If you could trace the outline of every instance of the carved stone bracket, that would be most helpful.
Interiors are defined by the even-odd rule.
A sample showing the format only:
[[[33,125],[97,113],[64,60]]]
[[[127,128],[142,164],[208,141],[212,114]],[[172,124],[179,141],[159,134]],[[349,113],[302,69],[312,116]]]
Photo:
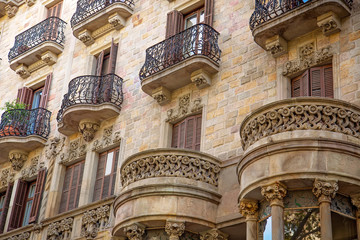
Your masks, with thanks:
[[[324,201],[331,202],[331,199],[335,197],[336,193],[338,190],[338,185],[337,181],[329,181],[316,179],[314,182],[313,190],[312,190],[314,194],[318,199],[319,203],[323,202]]]
[[[94,43],[95,40],[94,39],[92,36],[91,32],[89,30],[85,29],[86,30],[81,31],[78,36],[78,39],[83,42],[86,46],[88,46]]]
[[[98,151],[102,149],[106,148],[114,144],[116,144],[120,143],[121,139],[121,137],[120,132],[117,132],[113,133],[113,126],[108,127],[103,130],[103,135],[101,140],[99,139],[95,140],[93,144],[92,150],[94,151]]]
[[[283,199],[286,195],[287,193],[287,189],[285,185],[280,183],[281,182],[275,182],[275,183],[265,186],[261,188],[261,193],[270,204],[270,206],[276,205],[284,207],[283,206]]]
[[[201,103],[201,98],[194,99],[191,103],[190,98],[190,93],[179,98],[179,104],[177,108],[175,109],[171,109],[167,111],[168,118],[165,120],[168,122],[175,122],[180,120],[185,117],[197,112],[201,111],[201,110],[203,106]]]
[[[110,207],[109,205],[105,205],[95,209],[87,211],[83,214],[82,220],[81,231],[81,236],[86,238],[87,239],[95,239],[97,236],[98,232],[104,230],[107,225],[109,221],[110,213]]]
[[[14,174],[10,168],[6,169],[1,170],[0,181],[0,189],[5,188],[9,185],[7,184],[14,182],[14,180],[15,172]]]
[[[49,66],[50,66],[56,63],[58,58],[56,54],[50,51],[47,51],[41,55],[41,60],[47,64]]]
[[[227,240],[229,235],[222,232],[217,229],[211,229],[211,230],[204,232],[200,233],[200,240]]]
[[[18,7],[16,6],[6,5],[5,8],[5,10],[9,18],[11,18],[15,16],[18,10]]]
[[[278,57],[288,52],[287,43],[287,41],[280,36],[279,35],[275,35],[275,36],[270,38],[266,40],[266,44],[265,46],[268,52],[269,51],[272,55],[274,57]]]
[[[70,239],[73,225],[73,218],[66,218],[62,220],[57,222],[52,223],[48,226],[47,233],[47,240],[57,240]]]
[[[44,162],[39,162],[40,156],[37,156],[33,158],[32,157],[30,166],[25,169],[22,170],[21,173],[23,179],[29,179],[37,175],[40,169],[42,169],[44,166]]]
[[[17,235],[6,238],[4,239],[7,240],[29,240],[30,238],[30,232],[24,232],[22,233],[21,233]]]
[[[258,208],[258,202],[254,200],[244,199],[243,198],[240,202],[239,207],[240,213],[247,219],[257,219]]]
[[[330,61],[333,55],[332,51],[330,46],[321,49],[317,51],[315,51],[314,43],[309,43],[311,44],[306,45],[301,48],[300,49],[299,54],[299,58],[295,60],[286,62],[284,65],[282,75],[290,77],[299,73],[309,68],[325,62]]]
[[[165,230],[166,232],[169,236],[169,240],[179,240],[180,236],[184,233],[185,229],[185,223],[183,222],[171,221],[167,221],[165,226]]]
[[[125,19],[117,13],[113,13],[115,14],[110,15],[108,19],[108,22],[117,30],[119,30],[125,26]]]
[[[12,168],[16,171],[20,171],[27,159],[28,155],[29,154],[23,151],[15,150],[13,150],[9,152],[9,161],[11,162]]]
[[[329,12],[318,17],[317,18],[317,24],[322,30],[324,35],[327,36],[338,32],[341,31],[341,22],[338,16],[334,13],[330,11],[331,12]]]
[[[26,0],[26,3],[29,7],[34,5],[36,1],[37,0]]]
[[[46,146],[45,154],[48,159],[56,157],[62,150],[65,141],[65,137],[62,138],[56,137],[49,140],[50,143],[47,143],[47,148]]]
[[[71,141],[69,145],[70,146],[67,154],[64,153],[60,155],[60,163],[62,164],[66,164],[71,162],[86,155],[86,144],[81,144],[80,139],[76,139],[78,140]]]
[[[202,69],[198,69],[200,70],[194,71],[191,75],[191,81],[195,84],[198,89],[202,89],[211,85],[211,77]]]
[[[30,72],[27,66],[23,64],[20,64],[16,69],[16,71],[15,69],[16,74],[20,75],[20,77],[25,79],[26,78],[30,76]]]
[[[141,240],[143,239],[142,235],[143,236],[145,232],[145,226],[139,223],[135,223],[135,224],[130,225],[124,228],[124,232],[128,238],[130,240]]]
[[[162,106],[170,102],[171,100],[171,92],[167,89],[164,87],[163,86],[156,88],[152,93],[152,97],[156,100],[158,104]]]
[[[79,126],[79,131],[82,135],[84,140],[87,142],[89,142],[93,140],[95,136],[95,134],[98,130],[100,127],[99,123],[90,119],[84,119],[80,121]]]

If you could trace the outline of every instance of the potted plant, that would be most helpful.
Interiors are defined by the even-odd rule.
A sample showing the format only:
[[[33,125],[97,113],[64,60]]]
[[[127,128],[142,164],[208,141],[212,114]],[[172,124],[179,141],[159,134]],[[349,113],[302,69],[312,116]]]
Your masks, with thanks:
[[[0,137],[12,135],[18,136],[21,135],[21,130],[19,129],[23,128],[25,121],[27,117],[28,113],[27,111],[22,111],[22,110],[26,109],[27,105],[23,103],[20,103],[15,100],[14,100],[10,102],[5,102],[5,106],[1,108],[0,109],[5,111],[2,117],[0,124]]]

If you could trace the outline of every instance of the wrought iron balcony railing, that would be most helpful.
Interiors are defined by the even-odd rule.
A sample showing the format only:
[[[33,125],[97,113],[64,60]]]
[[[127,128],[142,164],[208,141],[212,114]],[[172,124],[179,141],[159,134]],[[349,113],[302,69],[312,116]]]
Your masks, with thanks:
[[[288,12],[301,6],[308,3],[318,1],[316,0],[255,0],[255,10],[250,18],[249,25],[250,23],[250,29],[252,30],[256,27],[287,12]],[[352,6],[353,0],[342,0],[350,9]]]
[[[76,11],[74,14],[71,19],[71,27],[75,26],[76,25],[85,20],[96,13],[101,11],[115,3],[122,3],[126,5],[131,8],[135,7],[134,6],[134,1],[132,0],[90,0],[92,1],[86,0],[78,0],[77,5]]]
[[[1,118],[0,127],[0,137],[13,136],[17,136],[24,137],[32,135],[35,135],[47,138],[50,132],[50,122],[51,112],[43,108],[39,108],[35,109],[28,110],[20,109],[10,110],[3,113]]]
[[[106,103],[111,103],[120,108],[123,100],[122,85],[123,80],[118,76],[114,74],[109,74],[102,76],[94,76],[90,75],[78,77],[70,81],[69,86],[68,93],[65,94],[62,103],[61,108],[58,113],[57,117],[57,121],[61,122],[63,117],[63,113],[66,108],[79,104],[89,104],[96,105]]]
[[[218,32],[208,25],[204,24],[198,24],[181,32],[151,47],[146,50],[146,58],[145,63],[141,69],[139,75],[140,79],[142,80],[162,70],[172,66],[175,64],[197,55],[201,55],[207,57],[215,63],[219,65],[221,51],[218,45]]]
[[[55,42],[63,46],[65,41],[65,37],[64,32],[66,24],[64,21],[59,18],[55,17],[49,17],[31,28],[21,33],[15,37],[15,42],[14,46],[10,50],[8,57],[9,61],[22,54],[47,41]]]

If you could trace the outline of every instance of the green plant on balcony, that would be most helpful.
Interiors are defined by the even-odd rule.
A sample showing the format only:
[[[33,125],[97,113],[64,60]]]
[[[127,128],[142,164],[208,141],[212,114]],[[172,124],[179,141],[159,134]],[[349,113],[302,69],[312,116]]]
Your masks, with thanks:
[[[5,106],[0,108],[1,110],[5,110],[5,112],[2,116],[0,126],[0,137],[4,136],[13,135],[20,135],[20,133],[19,129],[23,128],[24,125],[26,125],[26,120],[28,117],[28,111],[23,111],[26,109],[27,105],[23,103],[17,102],[17,100],[14,100],[10,102],[5,102]]]

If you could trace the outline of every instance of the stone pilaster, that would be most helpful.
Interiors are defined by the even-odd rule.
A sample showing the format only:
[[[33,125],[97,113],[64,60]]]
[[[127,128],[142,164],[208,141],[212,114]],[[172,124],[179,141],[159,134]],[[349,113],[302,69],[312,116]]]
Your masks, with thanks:
[[[217,229],[211,229],[211,230],[204,232],[200,233],[200,240],[227,240],[228,238],[228,234],[226,234]]]
[[[29,154],[23,151],[15,150],[13,150],[9,152],[9,161],[11,162],[12,168],[16,171],[22,170],[21,169],[26,161]]]
[[[79,126],[79,131],[82,135],[84,140],[87,142],[89,142],[93,140],[95,136],[96,131],[100,128],[100,126],[98,122],[88,119],[84,119],[80,121]]]
[[[240,202],[239,207],[240,212],[246,219],[246,239],[249,240],[256,240],[257,238],[257,228],[258,208],[258,202],[254,200],[244,199],[243,198]]]
[[[183,222],[171,221],[167,221],[165,226],[165,230],[166,232],[169,236],[169,240],[179,240],[181,235],[184,233],[185,229],[185,223]]]
[[[140,240],[144,239],[141,237],[144,235],[145,231],[145,226],[139,223],[135,223],[135,224],[130,225],[124,228],[124,231],[129,240]]]
[[[357,239],[360,240],[360,194],[355,194],[357,195],[352,195],[351,198],[352,204],[357,208],[356,217],[357,233]]]
[[[330,12],[324,14],[318,17],[317,18],[317,25],[321,28],[324,35],[327,36],[338,32],[341,31],[341,22],[338,16],[334,13],[330,11]]]

